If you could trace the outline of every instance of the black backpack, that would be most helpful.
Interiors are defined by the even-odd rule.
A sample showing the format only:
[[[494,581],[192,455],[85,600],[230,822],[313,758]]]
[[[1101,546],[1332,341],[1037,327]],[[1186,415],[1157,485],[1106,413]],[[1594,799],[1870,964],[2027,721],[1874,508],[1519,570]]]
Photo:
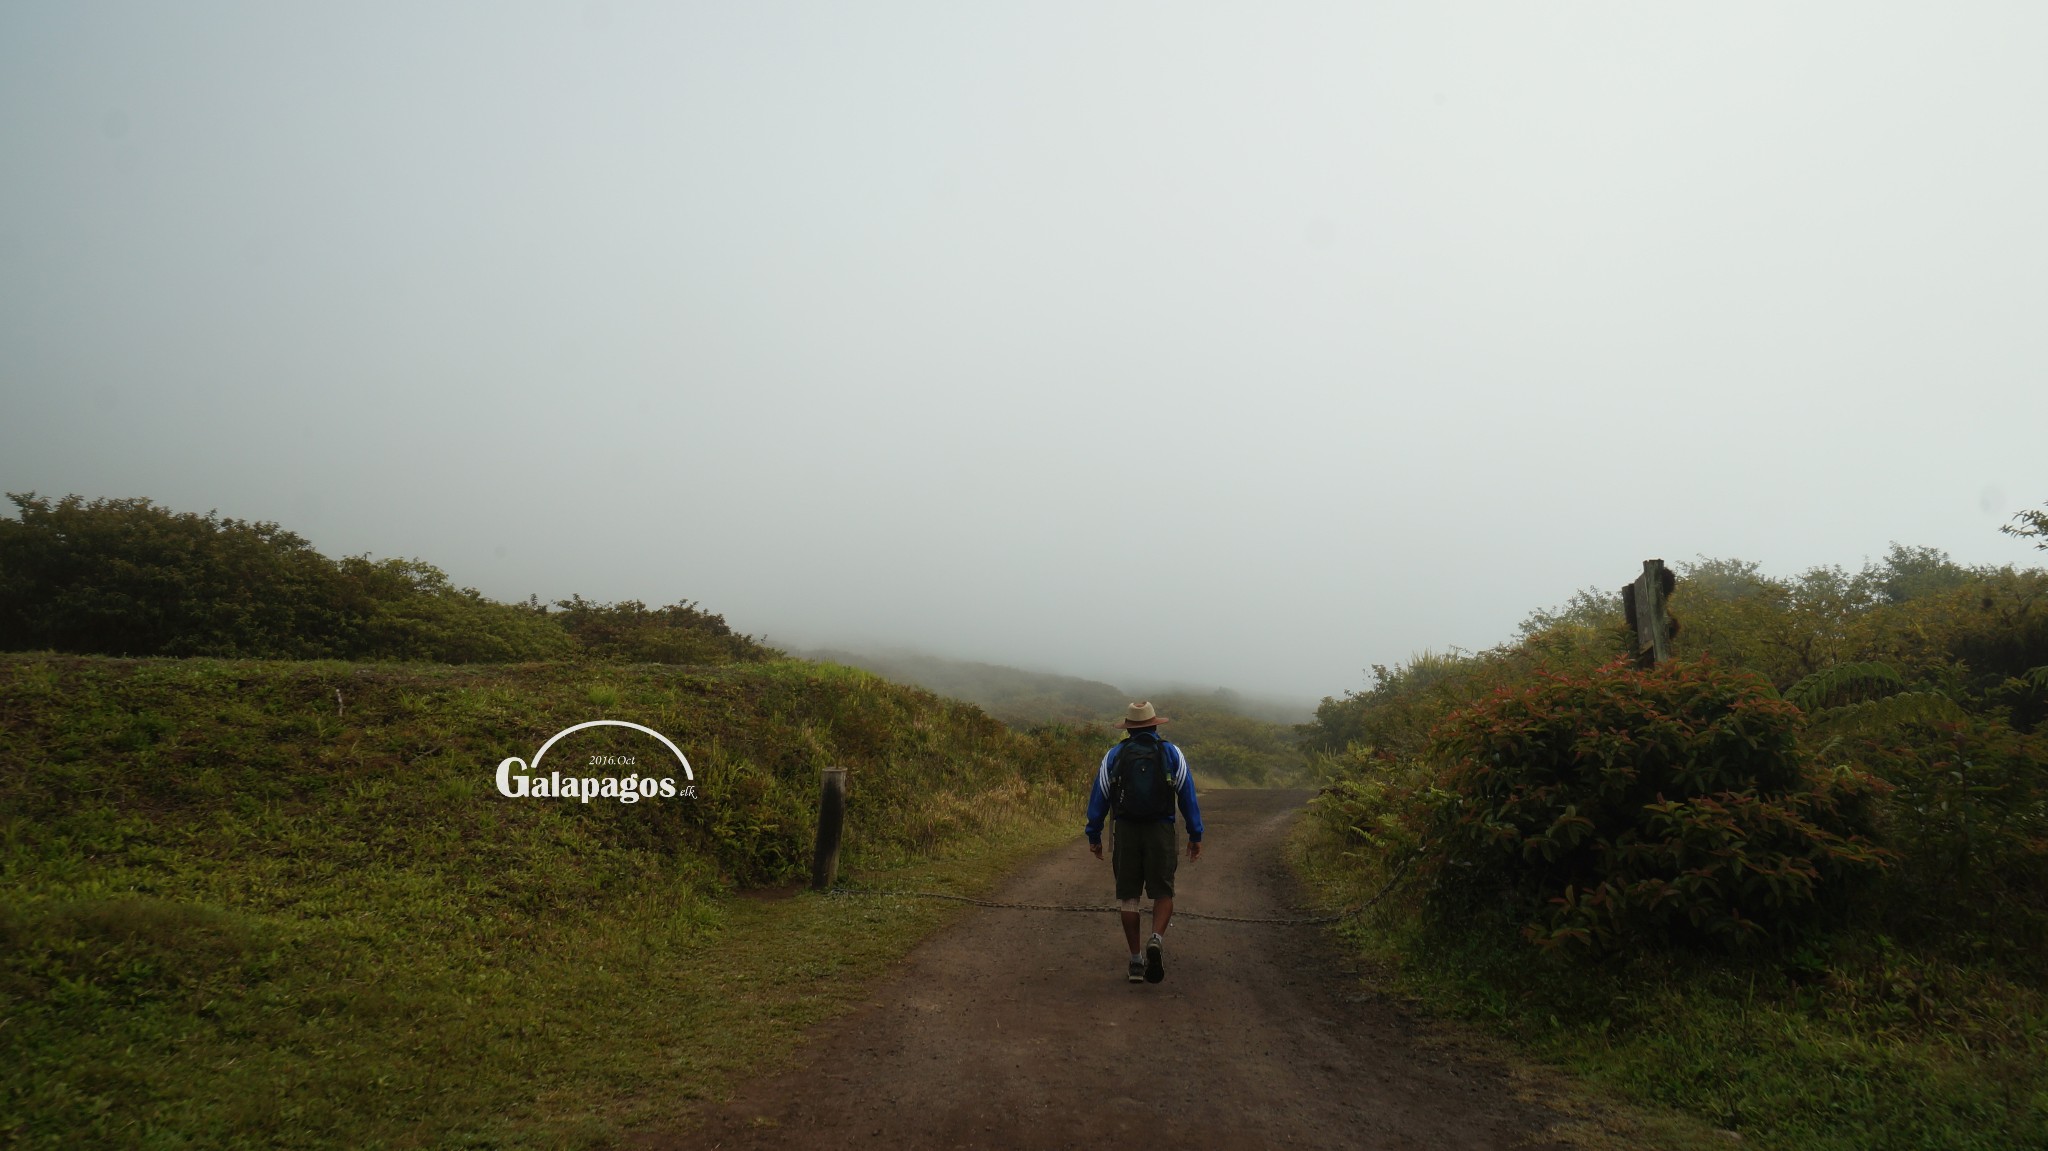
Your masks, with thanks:
[[[1116,751],[1111,774],[1111,797],[1114,813],[1118,818],[1145,821],[1160,821],[1171,817],[1175,809],[1175,792],[1168,778],[1166,746],[1162,740],[1127,739]]]

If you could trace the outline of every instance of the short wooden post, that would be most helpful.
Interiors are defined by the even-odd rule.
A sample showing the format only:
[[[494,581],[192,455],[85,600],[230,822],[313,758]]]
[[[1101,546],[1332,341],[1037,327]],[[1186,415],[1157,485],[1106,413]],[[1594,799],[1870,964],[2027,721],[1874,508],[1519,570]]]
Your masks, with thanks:
[[[842,767],[827,767],[822,772],[818,827],[811,888],[821,891],[829,888],[835,882],[845,813],[847,770]]]
[[[1635,658],[1640,667],[1653,667],[1670,658],[1669,640],[1676,632],[1675,622],[1666,613],[1666,599],[1675,586],[1675,577],[1658,558],[1643,561],[1643,574],[1622,590],[1626,622],[1635,635]]]

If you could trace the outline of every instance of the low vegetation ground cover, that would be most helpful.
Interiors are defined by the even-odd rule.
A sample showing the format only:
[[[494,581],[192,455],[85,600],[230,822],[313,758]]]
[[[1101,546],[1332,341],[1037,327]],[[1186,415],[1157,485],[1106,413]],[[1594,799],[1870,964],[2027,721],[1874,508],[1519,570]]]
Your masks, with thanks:
[[[1878,935],[1816,936],[1792,951],[1730,963],[1726,956],[1670,951],[1627,953],[1595,964],[1532,953],[1513,921],[1498,915],[1455,926],[1433,921],[1417,888],[1399,884],[1380,906],[1338,929],[1378,979],[1431,1013],[1483,1025],[1513,1040],[1523,1051],[1633,1102],[1667,1108],[1742,1136],[1746,1145],[1776,1149],[1957,1148],[2007,1149],[2042,1145],[2048,1108],[2048,1002],[2038,985],[1987,965],[1930,956]],[[1341,906],[1380,891],[1384,873],[1358,863],[1348,827],[1305,820],[1298,845],[1297,865],[1327,905]]]
[[[1305,737],[1333,778],[1302,830],[1301,866],[1332,900],[1360,897],[1399,877],[1384,901],[1343,931],[1399,987],[1437,1011],[1494,1024],[1539,1055],[1639,1101],[1669,1106],[1770,1148],[2004,1148],[2048,1145],[2048,733],[2048,571],[1960,567],[1925,549],[1895,548],[1884,563],[1773,580],[1745,563],[1686,564],[1671,606],[1682,622],[1674,664],[1646,673],[1618,659],[1629,647],[1616,596],[1595,591],[1531,619],[1518,643],[1378,669],[1371,689],[1325,703]]]
[[[934,905],[747,898],[743,890],[787,884],[807,873],[819,768],[852,769],[846,868],[974,891],[1035,847],[1068,836],[1095,745],[1055,730],[1020,735],[972,708],[851,669],[787,661],[692,669],[622,664],[450,666],[223,660],[136,660],[23,654],[0,656],[0,1064],[0,1132],[23,1147],[360,1147],[597,1145],[631,1126],[674,1116],[694,1096],[721,1093],[733,1072],[785,1052],[803,1024],[839,1010],[870,976],[951,912]],[[692,756],[697,798],[639,802],[507,799],[496,792],[493,767],[566,726],[593,718],[627,718],[670,734]],[[548,767],[614,755],[671,775],[652,739],[621,729],[590,729],[550,750]]]

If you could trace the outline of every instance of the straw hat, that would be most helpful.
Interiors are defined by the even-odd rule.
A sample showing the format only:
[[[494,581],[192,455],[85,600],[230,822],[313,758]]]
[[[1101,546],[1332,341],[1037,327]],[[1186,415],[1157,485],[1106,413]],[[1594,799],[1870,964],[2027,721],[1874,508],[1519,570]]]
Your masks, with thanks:
[[[1139,703],[1132,703],[1128,705],[1126,718],[1111,725],[1121,729],[1137,729],[1154,727],[1170,721],[1168,717],[1156,715],[1153,704],[1149,701]]]

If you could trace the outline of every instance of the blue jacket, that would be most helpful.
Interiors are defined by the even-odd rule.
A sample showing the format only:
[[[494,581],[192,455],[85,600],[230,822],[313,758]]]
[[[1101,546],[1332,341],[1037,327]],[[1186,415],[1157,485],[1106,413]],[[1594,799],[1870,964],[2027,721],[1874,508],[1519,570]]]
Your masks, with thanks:
[[[1111,767],[1119,750],[1132,740],[1155,740],[1162,744],[1165,752],[1169,781],[1176,790],[1177,805],[1186,822],[1190,842],[1201,842],[1204,830],[1190,768],[1184,753],[1173,744],[1147,729],[1132,731],[1129,739],[1112,747],[1102,760],[1089,801],[1085,831],[1091,844],[1100,844],[1104,820],[1112,808],[1109,792]],[[1165,822],[1172,823],[1174,816],[1168,815]]]

